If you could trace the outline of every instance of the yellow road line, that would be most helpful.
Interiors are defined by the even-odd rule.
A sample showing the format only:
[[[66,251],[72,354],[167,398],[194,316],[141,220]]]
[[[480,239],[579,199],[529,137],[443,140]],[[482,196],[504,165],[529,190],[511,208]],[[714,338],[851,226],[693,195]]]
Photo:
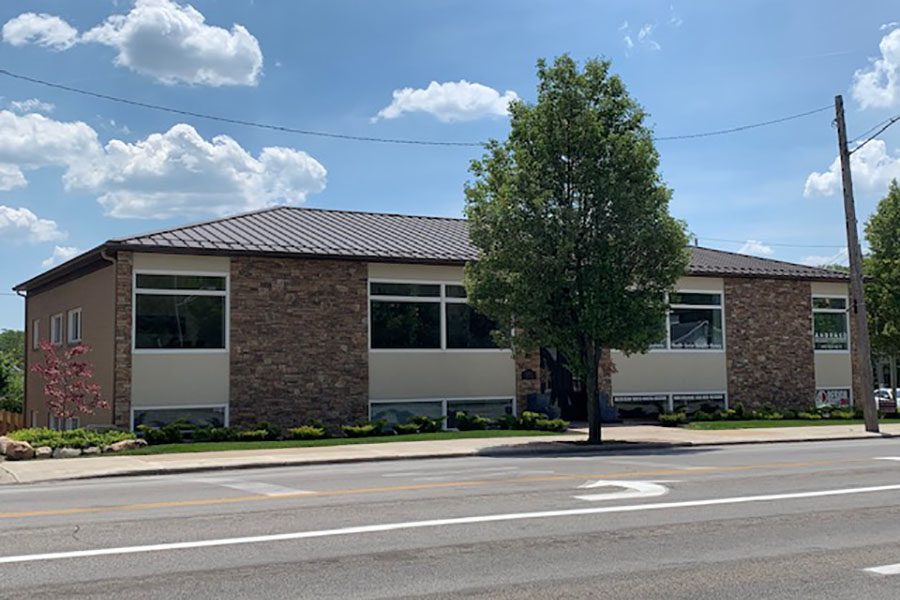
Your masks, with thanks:
[[[767,469],[781,469],[865,462],[860,460],[844,460],[840,461],[822,461],[767,463],[762,464],[710,467],[693,467],[689,469],[665,469],[595,474],[579,474],[548,476],[531,476],[502,479],[470,480],[376,487],[301,492],[280,494],[276,496],[254,495],[219,498],[140,503],[90,507],[81,507],[0,513],[0,519],[106,513],[171,508],[224,505],[248,502],[270,501],[297,498],[324,497],[437,489],[475,487],[496,484],[532,483],[592,479],[610,479],[637,478],[676,475],[687,475]]]

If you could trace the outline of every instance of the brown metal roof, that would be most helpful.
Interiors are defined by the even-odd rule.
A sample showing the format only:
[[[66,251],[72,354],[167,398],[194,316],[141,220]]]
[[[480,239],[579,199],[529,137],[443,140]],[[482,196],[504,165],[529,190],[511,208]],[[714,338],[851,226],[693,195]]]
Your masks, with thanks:
[[[112,240],[92,252],[107,250],[237,255],[244,254],[268,254],[399,262],[458,264],[477,259],[477,249],[469,242],[467,222],[463,219],[289,207],[275,207],[254,212]],[[848,279],[845,273],[707,248],[692,246],[689,275],[783,278],[834,281]],[[17,286],[15,290],[26,290],[46,285],[69,272],[69,264],[77,265],[82,256]]]

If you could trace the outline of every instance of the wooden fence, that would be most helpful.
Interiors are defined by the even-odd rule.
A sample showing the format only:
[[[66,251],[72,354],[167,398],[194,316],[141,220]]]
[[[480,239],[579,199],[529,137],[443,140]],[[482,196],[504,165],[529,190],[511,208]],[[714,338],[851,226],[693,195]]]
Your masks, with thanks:
[[[0,436],[10,432],[24,427],[24,415],[20,413],[16,413],[0,410]]]

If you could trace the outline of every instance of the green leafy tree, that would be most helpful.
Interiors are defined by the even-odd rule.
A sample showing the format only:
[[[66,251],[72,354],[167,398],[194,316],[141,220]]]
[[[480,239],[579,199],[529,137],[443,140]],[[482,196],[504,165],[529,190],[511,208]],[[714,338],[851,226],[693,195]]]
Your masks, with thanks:
[[[642,108],[629,96],[620,77],[611,74],[609,61],[588,60],[581,70],[569,56],[561,56],[550,67],[541,59],[536,67],[539,80],[537,102],[516,101],[510,105],[511,129],[506,141],[491,140],[483,157],[470,165],[474,180],[465,186],[471,239],[480,252],[479,260],[466,266],[466,281],[470,303],[497,322],[496,338],[521,353],[541,346],[554,347],[567,354],[572,370],[583,379],[588,391],[589,442],[600,443],[598,367],[604,348],[617,348],[627,353],[644,352],[664,335],[665,294],[685,272],[689,258],[684,224],[667,212],[671,194],[658,173],[659,159]]]
[[[24,373],[17,363],[15,357],[8,353],[4,352],[0,352],[0,410],[5,410],[13,412],[22,412],[22,408],[24,399]]]
[[[895,179],[890,185],[888,193],[879,203],[875,213],[867,221],[865,231],[870,250],[866,260],[866,297],[870,323],[872,346],[876,353],[891,359],[893,386],[897,388],[897,358],[900,353],[900,186]]]
[[[24,354],[25,342],[24,331],[9,329],[4,329],[0,331],[0,353],[8,354],[14,357],[20,369],[24,367]]]

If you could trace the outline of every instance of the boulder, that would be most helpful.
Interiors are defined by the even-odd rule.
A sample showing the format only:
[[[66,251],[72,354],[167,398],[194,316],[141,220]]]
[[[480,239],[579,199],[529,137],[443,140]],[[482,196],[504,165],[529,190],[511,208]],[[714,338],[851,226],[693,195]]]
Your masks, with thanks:
[[[8,437],[4,436],[0,436],[0,455],[4,455],[6,452],[6,448],[9,443],[14,441]]]
[[[107,446],[102,450],[105,452],[117,452],[139,448],[147,445],[146,440],[140,439],[129,439],[116,442]]]
[[[95,446],[96,447],[88,447],[83,449],[82,451],[82,455],[98,455],[102,452],[100,448]]]
[[[29,460],[33,458],[35,454],[33,447],[29,443],[21,441],[11,441],[6,444],[5,453],[6,459],[11,461],[22,460]]]
[[[35,448],[35,459],[47,459],[52,457],[52,453],[53,451],[51,447],[47,446],[43,446]]]
[[[75,448],[71,448],[61,447],[53,450],[52,455],[53,458],[72,458],[80,456],[82,452],[81,449]]]

